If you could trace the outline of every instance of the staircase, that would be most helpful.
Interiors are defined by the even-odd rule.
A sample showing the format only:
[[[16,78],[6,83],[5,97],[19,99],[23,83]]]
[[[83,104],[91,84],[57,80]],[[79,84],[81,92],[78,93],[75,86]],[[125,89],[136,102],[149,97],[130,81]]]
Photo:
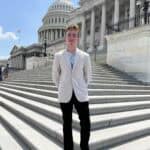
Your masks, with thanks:
[[[63,145],[62,122],[61,112],[57,98],[57,89],[51,79],[51,66],[43,68],[25,71],[21,71],[11,74],[7,80],[0,82],[0,150],[23,150],[21,149],[30,150],[62,150]],[[121,150],[141,150],[150,149],[150,86],[146,86],[126,74],[104,64],[99,65],[93,64],[93,80],[89,86],[90,109],[91,127],[90,150],[100,150],[104,149]],[[78,116],[75,110],[73,112],[73,133],[75,150],[79,150],[80,136],[80,129]]]

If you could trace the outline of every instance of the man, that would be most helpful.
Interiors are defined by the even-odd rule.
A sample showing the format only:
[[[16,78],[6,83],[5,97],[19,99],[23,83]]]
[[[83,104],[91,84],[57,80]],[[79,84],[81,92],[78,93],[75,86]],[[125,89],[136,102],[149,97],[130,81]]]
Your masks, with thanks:
[[[4,79],[8,78],[9,66],[9,64],[7,64],[3,72],[4,74]]]
[[[0,65],[0,81],[2,81],[2,67]]]
[[[91,64],[89,54],[86,53],[78,49],[77,46],[79,39],[79,27],[76,25],[71,25],[67,27],[66,32],[65,40],[66,44],[66,50],[63,50],[55,54],[52,70],[52,77],[54,82],[58,88],[58,98],[59,100],[62,113],[63,121],[64,146],[64,150],[73,150],[72,124],[72,115],[73,105],[74,105],[76,109],[79,116],[81,128],[81,140],[80,144],[81,150],[89,150],[89,145],[88,145],[90,134],[90,122],[89,113],[88,92],[88,84],[91,78]]]

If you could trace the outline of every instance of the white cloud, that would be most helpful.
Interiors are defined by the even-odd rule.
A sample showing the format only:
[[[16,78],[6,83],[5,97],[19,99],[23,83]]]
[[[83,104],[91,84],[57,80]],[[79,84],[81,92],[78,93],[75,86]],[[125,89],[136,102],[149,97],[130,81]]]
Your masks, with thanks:
[[[9,58],[9,56],[0,56],[0,60],[4,60]]]
[[[0,40],[18,40],[18,38],[15,33],[11,32],[4,32],[2,26],[0,26]]]

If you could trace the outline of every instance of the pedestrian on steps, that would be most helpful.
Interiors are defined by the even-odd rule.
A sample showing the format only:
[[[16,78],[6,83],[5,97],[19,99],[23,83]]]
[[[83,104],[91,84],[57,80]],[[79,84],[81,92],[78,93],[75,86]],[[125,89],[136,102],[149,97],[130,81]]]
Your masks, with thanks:
[[[65,41],[66,45],[66,49],[60,51],[55,54],[53,62],[52,73],[52,77],[54,82],[58,88],[58,98],[60,103],[60,107],[62,112],[63,124],[64,149],[65,150],[73,150],[74,148],[73,142],[72,125],[72,116],[73,106],[74,106],[78,114],[80,121],[81,131],[80,135],[81,139],[80,144],[81,150],[89,150],[90,127],[89,105],[88,92],[88,85],[91,79],[92,70],[91,67],[91,63],[89,54],[77,48],[77,47],[79,40],[79,28],[76,24],[74,25],[69,25],[66,29]]]

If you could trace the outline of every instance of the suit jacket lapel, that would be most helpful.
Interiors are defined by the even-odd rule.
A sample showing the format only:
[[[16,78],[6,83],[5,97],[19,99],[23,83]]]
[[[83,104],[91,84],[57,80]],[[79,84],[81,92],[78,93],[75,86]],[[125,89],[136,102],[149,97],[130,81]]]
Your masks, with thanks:
[[[63,54],[64,60],[66,63],[66,64],[69,68],[70,69],[71,69],[71,65],[67,55],[66,49]]]
[[[72,71],[74,71],[77,65],[79,58],[79,52],[77,48],[76,53],[76,54],[73,67]]]

